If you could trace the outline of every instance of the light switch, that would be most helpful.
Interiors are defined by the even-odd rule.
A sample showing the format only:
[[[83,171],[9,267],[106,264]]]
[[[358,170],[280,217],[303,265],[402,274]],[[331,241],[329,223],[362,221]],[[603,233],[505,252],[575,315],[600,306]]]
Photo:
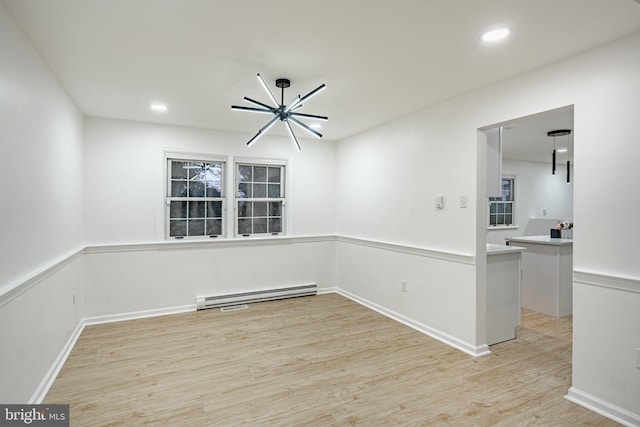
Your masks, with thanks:
[[[467,208],[467,196],[468,195],[464,194],[460,196],[460,208]]]
[[[443,209],[444,207],[444,197],[442,196],[437,196],[435,199],[435,207],[439,209]]]

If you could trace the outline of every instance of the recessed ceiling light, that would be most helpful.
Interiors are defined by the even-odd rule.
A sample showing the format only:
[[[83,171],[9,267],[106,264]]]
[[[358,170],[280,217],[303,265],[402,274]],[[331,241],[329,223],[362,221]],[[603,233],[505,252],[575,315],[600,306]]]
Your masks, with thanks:
[[[151,103],[149,108],[153,111],[156,112],[166,112],[168,109],[167,105],[162,103]]]
[[[492,42],[500,40],[506,37],[511,33],[511,29],[507,27],[501,27],[486,32],[481,36],[482,41],[488,42]]]

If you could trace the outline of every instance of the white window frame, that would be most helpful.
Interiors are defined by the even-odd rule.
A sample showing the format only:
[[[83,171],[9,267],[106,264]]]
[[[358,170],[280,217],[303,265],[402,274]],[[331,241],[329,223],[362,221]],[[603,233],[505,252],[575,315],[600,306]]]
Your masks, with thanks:
[[[228,169],[228,158],[225,156],[183,152],[164,152],[164,175],[165,179],[164,194],[165,203],[164,216],[164,234],[166,240],[205,240],[213,238],[225,238],[227,234],[227,229],[228,217],[227,213]],[[221,210],[221,235],[176,236],[170,236],[170,211],[171,201],[219,201],[222,203]],[[222,167],[221,178],[222,176],[221,195],[218,197],[181,197],[171,196],[171,184],[172,180],[171,165],[171,161],[185,162],[221,163]]]
[[[186,161],[220,163],[223,165],[222,178],[222,187],[223,191],[220,198],[222,202],[222,234],[216,239],[240,239],[263,238],[285,236],[290,228],[292,211],[289,206],[290,182],[289,178],[291,167],[289,159],[277,158],[237,157],[228,154],[195,152],[174,150],[163,150],[163,180],[164,184],[162,189],[163,199],[163,226],[165,240],[214,240],[207,235],[199,236],[171,237],[170,232],[171,171],[170,167],[171,161]],[[272,167],[277,166],[283,168],[282,179],[282,197],[274,199],[259,199],[264,201],[277,200],[282,200],[281,224],[282,231],[274,235],[270,233],[256,233],[248,235],[238,234],[238,214],[237,209],[238,201],[245,199],[237,197],[238,183],[238,167],[241,164]]]
[[[289,190],[288,185],[289,165],[287,161],[283,159],[267,158],[244,158],[240,157],[233,159],[233,188],[232,197],[229,198],[233,208],[233,237],[247,239],[248,238],[278,236],[283,236],[287,234],[287,226],[289,214],[287,205]],[[239,197],[239,167],[243,165],[252,166],[277,167],[281,167],[281,197],[248,198]],[[281,231],[274,233],[270,232],[260,233],[239,233],[239,218],[238,204],[243,201],[248,202],[282,202],[281,215]]]
[[[516,199],[517,195],[516,186],[517,181],[515,175],[503,175],[501,179],[501,190],[502,188],[502,182],[507,179],[512,181],[511,190],[511,200],[491,200],[492,198],[488,198],[487,203],[487,216],[486,223],[488,229],[515,228],[517,223],[516,220]],[[511,204],[511,223],[509,224],[502,223],[498,224],[491,224],[491,206],[494,204]]]

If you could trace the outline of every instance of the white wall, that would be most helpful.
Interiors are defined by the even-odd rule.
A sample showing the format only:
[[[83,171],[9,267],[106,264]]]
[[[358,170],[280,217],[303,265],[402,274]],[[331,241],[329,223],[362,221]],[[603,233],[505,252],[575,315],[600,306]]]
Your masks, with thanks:
[[[503,175],[512,175],[516,177],[516,186],[515,191],[516,199],[515,206],[516,212],[515,225],[519,228],[513,229],[487,228],[487,243],[504,244],[507,237],[522,236],[530,218],[547,219],[573,219],[573,180],[567,185],[566,180],[566,166],[560,164],[555,175],[551,174],[550,164],[536,162],[509,160],[503,160]],[[574,166],[571,166],[571,176],[574,176]]]
[[[338,148],[338,234],[464,255],[477,252],[476,269],[484,270],[485,204],[480,202],[476,229],[475,209],[458,208],[457,196],[467,193],[471,207],[486,195],[486,184],[476,178],[482,171],[476,160],[485,154],[478,147],[478,129],[533,114],[574,104],[575,144],[574,216],[575,223],[574,269],[591,275],[590,280],[608,289],[608,299],[600,300],[593,294],[582,290],[583,283],[574,282],[574,290],[583,298],[575,303],[590,307],[586,312],[576,308],[574,319],[574,382],[582,391],[607,403],[611,410],[620,407],[634,414],[640,414],[640,371],[633,367],[632,360],[640,343],[640,325],[631,311],[639,312],[640,308],[628,294],[640,293],[640,266],[636,244],[640,237],[640,227],[634,227],[640,206],[637,184],[640,180],[640,170],[635,164],[640,156],[640,128],[634,124],[640,107],[640,78],[640,33],[625,39],[470,94],[382,126],[340,142]],[[471,317],[434,310],[429,321],[433,324],[453,324],[450,334],[473,345],[480,345],[485,339],[483,304],[484,287],[483,274],[475,275],[477,287],[468,285],[474,276],[465,269],[450,269],[448,260],[437,260],[416,279],[426,287],[415,296],[432,295],[430,303],[410,296],[402,304],[387,303],[389,292],[397,299],[402,272],[391,278],[386,275],[366,277],[370,280],[343,280],[343,273],[353,261],[365,266],[379,263],[377,255],[360,253],[357,260],[345,252],[338,260],[338,285],[382,306],[393,304],[400,315],[409,315],[432,306],[447,307],[457,304],[477,312]],[[433,208],[433,199],[440,193],[449,201],[442,212]],[[622,277],[630,283],[624,292],[610,285]],[[606,329],[592,329],[594,321],[607,325]],[[452,286],[452,292],[437,292],[437,287]],[[622,225],[625,232],[615,232],[617,223]],[[616,325],[610,321],[613,317],[621,320]],[[627,363],[619,364],[621,356]],[[605,341],[612,346],[600,346]]]
[[[2,207],[0,211],[0,223],[3,227],[0,243],[0,385],[0,402],[23,403],[29,400],[78,323],[81,309],[80,304],[73,305],[73,293],[81,297],[83,268],[81,259],[64,262],[83,247],[83,228],[82,117],[31,45],[0,2],[0,126],[1,132],[0,181],[2,185]]]
[[[246,147],[247,134],[103,119],[87,118],[85,122],[85,178],[86,240],[89,245],[156,242],[164,240],[164,188],[163,152],[178,151],[230,155],[246,158],[282,158],[288,161],[287,173],[292,204],[287,207],[292,222],[287,232],[289,236],[335,234],[335,142],[300,139],[303,151],[297,152],[289,138],[267,135],[250,147]]]
[[[249,148],[245,147],[248,135],[208,130],[92,118],[85,120],[85,181],[86,237],[88,244],[85,302],[85,316],[93,317],[195,304],[195,296],[233,293],[316,282],[321,289],[335,287],[335,143],[330,141],[301,140],[302,152],[297,152],[288,137],[265,136]],[[278,158],[287,160],[287,176],[290,201],[287,205],[288,225],[285,239],[219,239],[207,242],[173,242],[166,244],[164,236],[164,191],[166,179],[163,164],[165,151],[230,155],[236,158]]]

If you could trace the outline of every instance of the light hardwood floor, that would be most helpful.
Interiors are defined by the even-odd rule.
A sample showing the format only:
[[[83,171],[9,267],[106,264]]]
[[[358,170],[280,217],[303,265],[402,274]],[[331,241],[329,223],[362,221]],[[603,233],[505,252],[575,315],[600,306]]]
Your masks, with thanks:
[[[578,425],[609,426],[619,425],[563,398],[571,384],[571,318],[556,319],[525,310],[517,339],[490,347],[493,354],[476,359],[336,294],[252,304],[247,310],[223,313],[217,309],[86,327],[46,398],[47,403],[70,403],[73,426],[208,426],[261,425],[299,426],[350,425],[379,426],[412,425],[508,426],[531,425],[560,426]]]

